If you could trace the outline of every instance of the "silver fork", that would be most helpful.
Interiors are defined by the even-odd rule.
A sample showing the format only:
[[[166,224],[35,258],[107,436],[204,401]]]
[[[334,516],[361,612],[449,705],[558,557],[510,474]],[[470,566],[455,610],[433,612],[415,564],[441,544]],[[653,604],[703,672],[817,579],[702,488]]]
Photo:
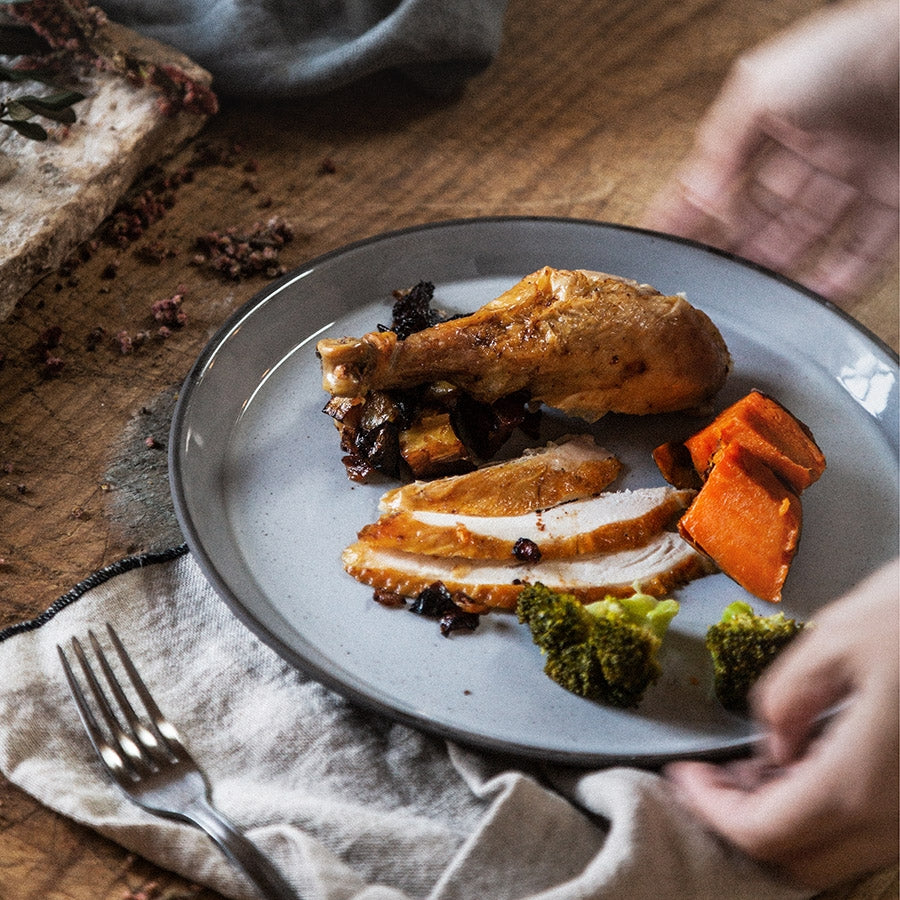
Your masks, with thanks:
[[[145,719],[136,713],[95,634],[89,630],[89,640],[121,715],[117,714],[77,638],[72,638],[72,649],[80,665],[106,729],[100,725],[62,647],[57,648],[66,677],[88,737],[113,780],[134,803],[155,814],[192,823],[205,831],[231,861],[258,889],[266,900],[301,900],[275,867],[210,801],[210,787],[205,774],[187,752],[176,729],[162,714],[113,628],[107,623],[106,627],[115,650],[147,714]]]

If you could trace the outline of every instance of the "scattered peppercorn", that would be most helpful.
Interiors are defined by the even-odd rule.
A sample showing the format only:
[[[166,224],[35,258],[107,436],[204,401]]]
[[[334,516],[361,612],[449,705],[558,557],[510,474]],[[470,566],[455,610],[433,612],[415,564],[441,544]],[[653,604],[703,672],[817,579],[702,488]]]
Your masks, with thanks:
[[[127,330],[124,329],[118,332],[115,339],[118,345],[120,353],[123,355],[128,355],[132,353],[134,349],[133,341]]]
[[[62,358],[54,354],[48,353],[45,358],[45,370],[51,374],[57,374],[64,368],[65,362]]]
[[[98,325],[93,328],[88,334],[85,340],[85,349],[90,352],[94,352],[107,335],[106,329],[102,326]]]
[[[140,261],[153,264],[160,264],[163,260],[176,257],[178,255],[176,250],[157,240],[140,247],[135,251],[135,255]]]

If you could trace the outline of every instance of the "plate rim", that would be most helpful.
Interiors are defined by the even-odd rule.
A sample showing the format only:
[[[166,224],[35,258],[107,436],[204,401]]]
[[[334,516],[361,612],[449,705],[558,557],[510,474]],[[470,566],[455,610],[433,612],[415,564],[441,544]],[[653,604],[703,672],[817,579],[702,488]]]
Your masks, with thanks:
[[[445,739],[454,740],[474,748],[513,757],[574,766],[618,764],[655,767],[673,758],[671,752],[626,754],[548,750],[485,735],[451,725],[428,722],[427,717],[403,711],[331,675],[327,669],[306,658],[251,613],[224,578],[198,534],[186,501],[179,474],[183,429],[193,394],[210,360],[237,327],[271,297],[299,276],[341,256],[377,244],[417,233],[478,225],[537,225],[585,227],[639,234],[686,246],[748,268],[785,285],[824,307],[875,347],[896,366],[900,365],[900,354],[849,313],[820,294],[771,269],[727,251],[687,238],[647,228],[595,219],[537,215],[494,215],[437,220],[383,231],[347,243],[305,260],[283,275],[268,282],[234,310],[212,333],[182,382],[173,411],[167,456],[169,485],[177,519],[189,549],[200,570],[239,621],[283,659],[354,704],[378,713],[389,719]],[[719,742],[715,748],[681,752],[678,758],[723,759],[747,753],[760,737],[754,729],[750,734]]]

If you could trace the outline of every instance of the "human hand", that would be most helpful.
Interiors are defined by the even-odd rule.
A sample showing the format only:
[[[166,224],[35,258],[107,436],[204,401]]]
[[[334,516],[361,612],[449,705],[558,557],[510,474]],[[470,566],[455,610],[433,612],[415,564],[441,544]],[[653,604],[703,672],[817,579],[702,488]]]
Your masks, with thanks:
[[[690,761],[672,763],[666,770],[683,804],[723,838],[794,883],[819,890],[897,861],[900,796],[900,570],[896,561],[867,579],[842,599],[826,607],[762,676],[753,693],[753,708],[767,735],[756,757],[722,765]],[[823,714],[837,703],[842,707],[818,734]]]
[[[883,271],[896,249],[898,226],[898,8],[895,0],[859,0],[851,4],[829,7],[739,58],[698,128],[693,149],[675,179],[652,202],[644,217],[647,227],[682,235],[740,255],[787,275],[836,302],[849,306]]]

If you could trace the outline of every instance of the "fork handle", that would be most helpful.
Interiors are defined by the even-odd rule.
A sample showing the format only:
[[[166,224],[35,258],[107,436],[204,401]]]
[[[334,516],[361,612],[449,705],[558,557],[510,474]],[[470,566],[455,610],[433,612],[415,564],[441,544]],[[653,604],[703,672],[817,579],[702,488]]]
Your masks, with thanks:
[[[295,890],[290,886],[271,861],[217,809],[206,801],[197,799],[183,814],[211,838],[234,866],[238,868],[257,889],[265,900],[302,900]]]

